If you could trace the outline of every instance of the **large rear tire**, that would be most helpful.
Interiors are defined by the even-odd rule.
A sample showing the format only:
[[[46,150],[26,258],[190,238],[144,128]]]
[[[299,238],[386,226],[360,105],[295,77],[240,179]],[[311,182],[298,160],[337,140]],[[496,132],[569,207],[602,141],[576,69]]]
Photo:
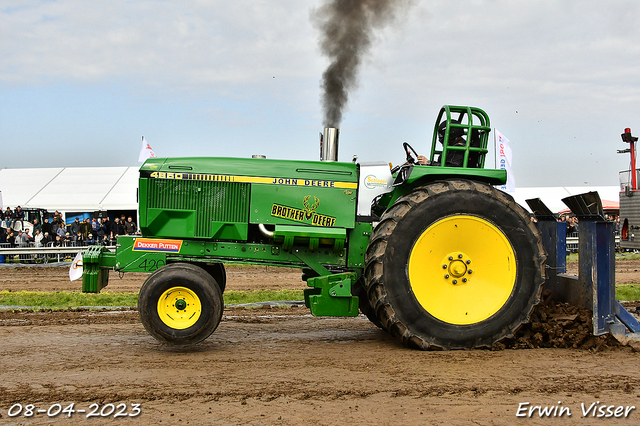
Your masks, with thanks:
[[[365,287],[363,283],[364,281],[362,277],[352,285],[351,292],[353,296],[357,296],[359,301],[359,309],[362,314],[366,316],[369,321],[379,328],[383,328],[375,314],[375,312],[369,301]]]
[[[539,233],[530,220],[528,213],[509,196],[486,184],[462,180],[455,180],[425,185],[400,198],[382,217],[372,236],[366,255],[365,283],[370,302],[382,326],[407,346],[422,349],[467,349],[493,346],[496,342],[512,336],[528,319],[533,308],[539,301],[542,288],[545,257]]]
[[[138,307],[141,321],[147,331],[157,340],[173,345],[187,345],[200,342],[210,336],[220,323],[224,305],[221,291],[214,278],[200,267],[184,263],[173,263],[159,269],[147,278],[139,293]]]

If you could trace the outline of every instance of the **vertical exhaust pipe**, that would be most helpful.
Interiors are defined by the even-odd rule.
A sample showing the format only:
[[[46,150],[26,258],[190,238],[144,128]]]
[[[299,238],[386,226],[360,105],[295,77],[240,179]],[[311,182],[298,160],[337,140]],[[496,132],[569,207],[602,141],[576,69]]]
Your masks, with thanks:
[[[320,134],[320,161],[338,162],[339,129],[336,128],[328,127],[324,129],[324,134]]]

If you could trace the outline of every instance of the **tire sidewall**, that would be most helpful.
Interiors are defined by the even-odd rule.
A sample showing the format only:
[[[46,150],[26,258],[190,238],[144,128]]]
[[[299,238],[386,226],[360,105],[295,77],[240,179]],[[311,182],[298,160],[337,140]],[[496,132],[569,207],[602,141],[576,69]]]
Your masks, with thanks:
[[[201,263],[197,265],[210,275],[212,276],[218,287],[223,294],[226,286],[226,272],[223,263],[211,263],[213,264],[205,263]]]
[[[217,327],[220,321],[223,307],[222,297],[219,288],[211,276],[200,268],[187,264],[170,264],[158,270],[148,277],[140,291],[138,306],[142,323],[150,334],[158,340],[175,345],[181,345],[197,343],[207,338]],[[179,329],[171,328],[162,321],[158,313],[158,301],[165,291],[174,287],[185,287],[195,293],[200,300],[201,310],[200,316],[195,324],[185,329]]]
[[[448,347],[465,347],[483,345],[482,339],[510,333],[509,327],[516,323],[531,302],[530,298],[537,298],[540,282],[536,277],[537,266],[532,243],[536,237],[521,214],[513,210],[510,205],[499,198],[488,196],[477,191],[449,191],[430,195],[427,201],[414,205],[398,223],[388,240],[387,249],[384,256],[384,272],[383,279],[389,303],[393,306],[396,316],[411,332],[420,336],[427,336],[436,344]],[[446,323],[434,317],[422,307],[414,295],[409,279],[408,266],[410,255],[418,239],[429,226],[444,218],[457,215],[466,215],[478,217],[490,223],[502,232],[509,242],[516,256],[516,275],[514,287],[506,303],[492,316],[478,323],[463,325]]]

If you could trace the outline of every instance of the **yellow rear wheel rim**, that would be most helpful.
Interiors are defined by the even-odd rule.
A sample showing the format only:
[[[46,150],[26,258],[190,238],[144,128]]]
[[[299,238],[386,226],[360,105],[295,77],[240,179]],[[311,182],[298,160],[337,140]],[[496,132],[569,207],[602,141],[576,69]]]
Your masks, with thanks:
[[[158,302],[157,310],[160,320],[169,327],[175,329],[185,329],[194,325],[198,320],[200,316],[202,307],[199,297],[191,290],[185,287],[172,287],[165,291],[161,296]]]
[[[503,232],[490,222],[475,216],[463,215],[455,215],[439,220],[427,228],[417,240],[410,253],[408,271],[411,289],[421,306],[434,317],[444,322],[457,325],[474,324],[488,319],[502,308],[512,294],[516,280],[516,262],[514,250]]]

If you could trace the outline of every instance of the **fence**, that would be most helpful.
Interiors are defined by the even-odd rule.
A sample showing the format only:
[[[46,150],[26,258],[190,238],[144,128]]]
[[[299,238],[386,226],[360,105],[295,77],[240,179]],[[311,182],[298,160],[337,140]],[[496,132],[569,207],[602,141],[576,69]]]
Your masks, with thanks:
[[[567,252],[574,253],[578,253],[579,243],[578,234],[579,233],[576,232],[567,234],[566,241],[566,248]],[[620,251],[620,237],[618,231],[615,234],[615,245],[616,251]]]
[[[44,247],[35,247],[34,243],[30,243],[28,246],[16,247],[12,247],[6,243],[0,245],[0,263],[25,263],[29,264],[42,263],[49,263],[65,261],[71,261],[80,252],[86,250],[90,246],[76,246],[72,244],[55,247],[50,243]],[[115,251],[116,246],[104,246],[111,251]]]
[[[25,247],[11,247],[10,244],[4,244],[0,243],[0,263],[39,263],[58,262],[73,259],[77,253],[86,250],[89,246],[76,246],[72,243],[58,247],[54,247],[53,242],[44,247],[37,247],[32,243]],[[566,239],[566,248],[567,252],[574,253],[578,253],[578,233],[569,233]],[[620,237],[616,231],[615,239],[616,249],[620,249]],[[115,245],[104,246],[111,251],[115,251]]]

